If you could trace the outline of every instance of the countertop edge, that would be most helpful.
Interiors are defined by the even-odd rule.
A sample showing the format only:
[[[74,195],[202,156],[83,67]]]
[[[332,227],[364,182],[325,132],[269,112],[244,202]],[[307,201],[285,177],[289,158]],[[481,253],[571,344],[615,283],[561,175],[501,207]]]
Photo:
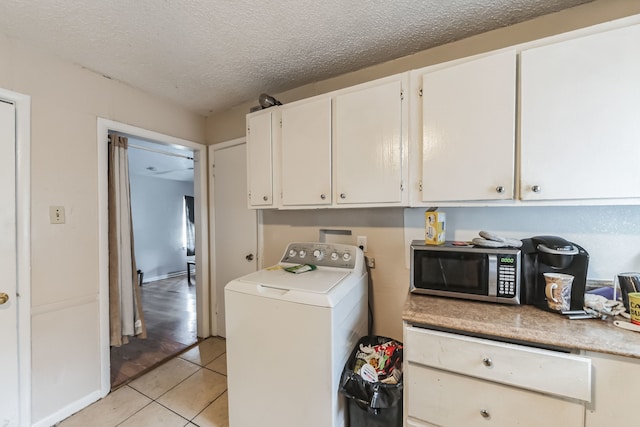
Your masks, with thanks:
[[[548,312],[532,306],[520,305],[516,306],[413,294],[409,293],[403,309],[403,321],[414,326],[440,330],[525,345],[574,352],[587,351],[640,359],[640,333],[622,329],[613,325],[613,319],[594,319],[570,320],[559,314]]]

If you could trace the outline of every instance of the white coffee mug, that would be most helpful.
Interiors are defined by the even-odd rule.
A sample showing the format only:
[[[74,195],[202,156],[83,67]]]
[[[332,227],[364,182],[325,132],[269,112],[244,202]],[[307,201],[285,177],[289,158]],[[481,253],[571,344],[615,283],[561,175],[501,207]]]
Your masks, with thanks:
[[[546,284],[545,289],[545,295],[549,309],[560,312],[569,310],[571,303],[571,289],[574,276],[561,273],[544,273],[545,280]]]

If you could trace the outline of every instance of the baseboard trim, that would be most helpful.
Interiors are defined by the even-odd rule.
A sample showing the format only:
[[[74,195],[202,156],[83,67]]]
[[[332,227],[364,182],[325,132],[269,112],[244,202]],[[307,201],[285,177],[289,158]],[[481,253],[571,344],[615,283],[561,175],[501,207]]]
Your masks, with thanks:
[[[148,277],[145,275],[144,277],[143,284],[150,282],[176,277],[187,274],[187,270],[182,270],[184,271],[178,271],[152,277]],[[192,274],[194,271],[196,270],[192,270]]]

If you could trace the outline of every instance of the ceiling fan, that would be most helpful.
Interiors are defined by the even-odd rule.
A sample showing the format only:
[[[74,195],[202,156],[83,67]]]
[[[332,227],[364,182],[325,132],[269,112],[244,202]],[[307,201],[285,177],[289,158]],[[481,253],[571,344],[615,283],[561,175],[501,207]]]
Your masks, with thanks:
[[[150,172],[154,175],[162,175],[171,173],[176,172],[181,172],[187,170],[193,170],[195,169],[191,166],[184,168],[170,169],[162,171],[158,171],[156,167],[154,166],[150,166],[145,168],[146,170]]]

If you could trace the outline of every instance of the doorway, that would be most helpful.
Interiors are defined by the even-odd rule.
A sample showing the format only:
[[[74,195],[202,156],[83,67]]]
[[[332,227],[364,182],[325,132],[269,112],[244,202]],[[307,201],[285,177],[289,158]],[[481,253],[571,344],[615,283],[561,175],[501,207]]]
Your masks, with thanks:
[[[142,140],[130,135],[122,135],[128,138],[128,158],[133,236],[138,283],[147,335],[145,339],[130,337],[127,343],[110,349],[111,375],[111,389],[116,389],[179,353],[197,342],[197,325],[195,283],[188,271],[195,262],[194,173],[193,150],[163,145],[153,141]]]
[[[110,131],[124,134],[143,141],[152,141],[165,147],[176,147],[193,151],[193,172],[194,182],[196,238],[195,281],[193,286],[196,297],[195,309],[197,321],[196,328],[198,337],[205,338],[211,335],[211,323],[209,281],[208,225],[207,180],[206,146],[200,144],[117,122],[98,118],[98,166],[99,188],[99,261],[101,344],[101,393],[107,395],[111,388],[108,300],[108,218],[107,165],[108,151],[107,136]]]

